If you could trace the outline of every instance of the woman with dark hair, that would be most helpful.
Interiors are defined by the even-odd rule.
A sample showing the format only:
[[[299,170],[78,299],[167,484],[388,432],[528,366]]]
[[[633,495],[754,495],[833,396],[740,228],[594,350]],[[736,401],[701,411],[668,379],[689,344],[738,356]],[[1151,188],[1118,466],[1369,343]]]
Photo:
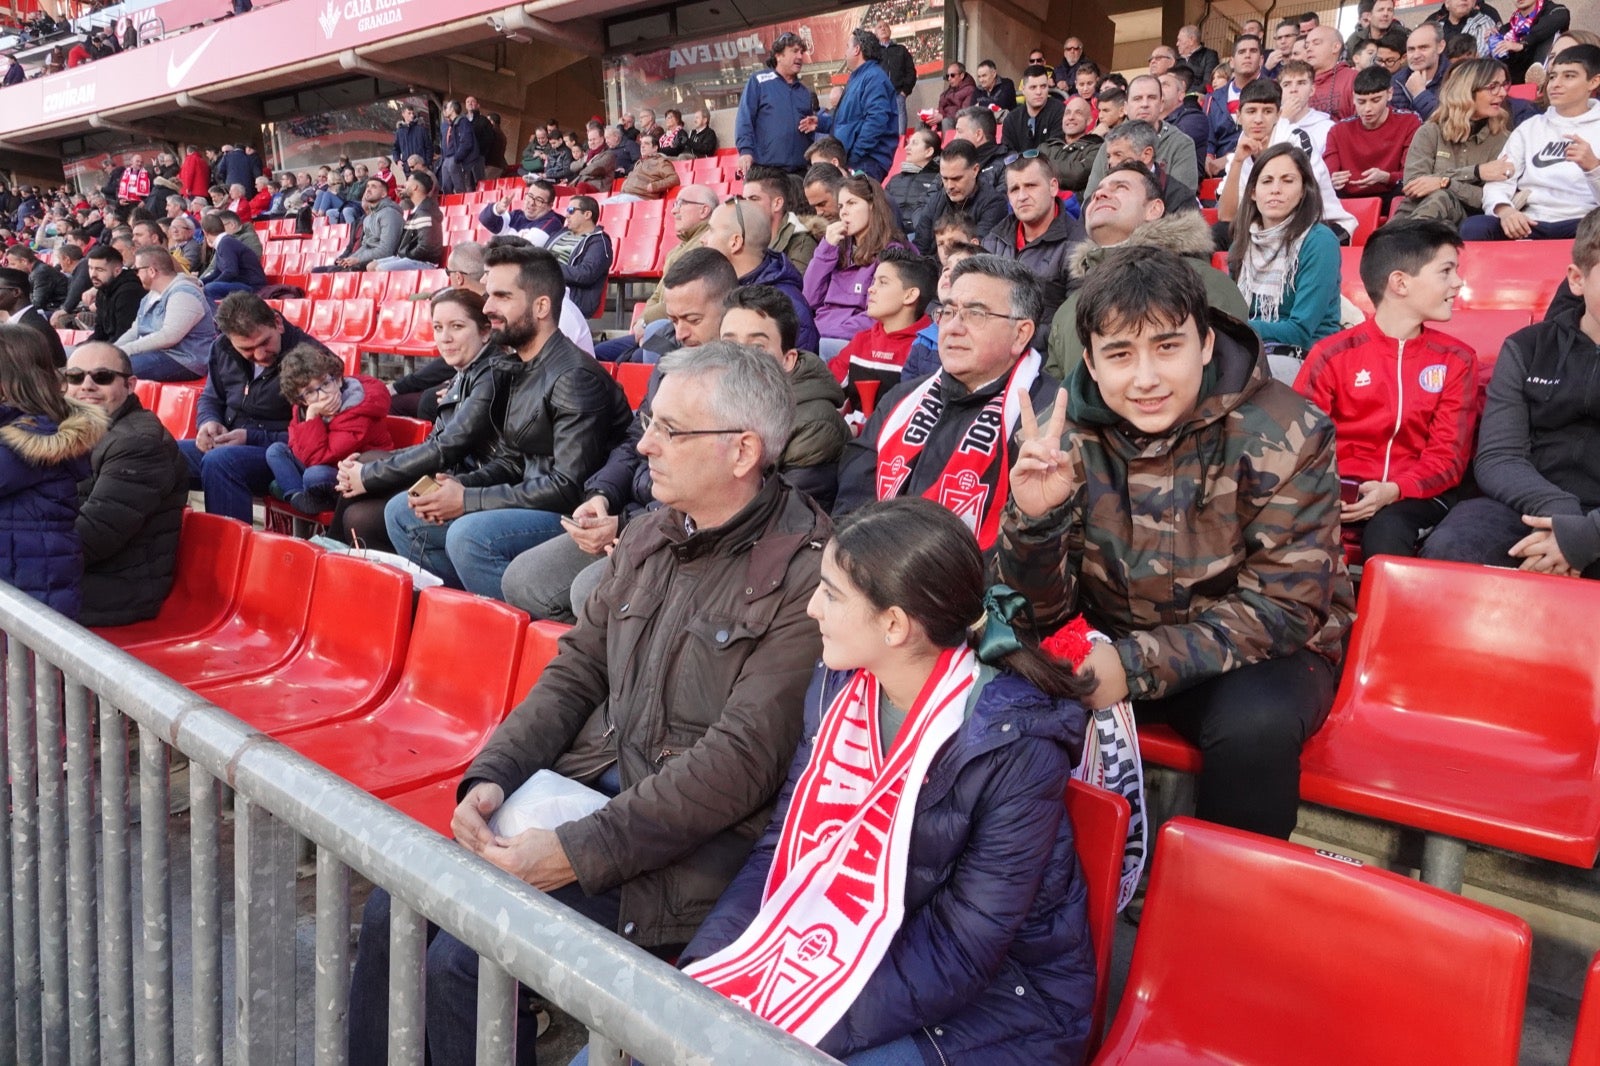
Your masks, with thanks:
[[[1512,162],[1499,158],[1511,130],[1511,119],[1506,107],[1508,78],[1505,65],[1496,60],[1472,58],[1451,65],[1438,91],[1439,106],[1414,135],[1406,156],[1402,187],[1404,198],[1395,205],[1394,217],[1436,218],[1457,225],[1471,215],[1481,214],[1484,183],[1508,178],[1515,172]]]
[[[684,953],[688,973],[847,1064],[1082,1062],[1094,990],[1094,963],[1086,919],[1086,892],[1062,798],[1081,751],[1088,715],[1078,700],[1094,688],[1094,679],[1042,654],[1012,631],[1011,621],[1027,604],[1003,585],[986,589],[984,561],[974,537],[951,511],[924,498],[899,498],[867,505],[844,520],[823,554],[821,582],[808,608],[822,630],[823,656],[806,699],[803,737],[771,825]],[[788,933],[829,928],[829,943]],[[813,979],[767,983],[776,973]],[[805,953],[823,947],[826,967]]]
[[[1339,330],[1339,242],[1332,229],[1322,224],[1323,207],[1320,191],[1307,156],[1296,146],[1282,142],[1259,155],[1241,197],[1241,208],[1234,226],[1235,237],[1228,255],[1229,267],[1250,310],[1249,324],[1267,345],[1268,356],[1300,358],[1315,342]],[[1276,368],[1288,373],[1291,382],[1297,366]]]
[[[881,254],[889,246],[905,246],[905,236],[882,184],[858,173],[845,180],[837,196],[839,219],[828,225],[804,274],[804,296],[811,305],[822,340],[817,353],[826,361],[839,352],[850,339],[873,324],[866,312],[867,292]]]
[[[80,609],[84,557],[75,524],[78,512],[77,483],[91,474],[91,452],[107,430],[107,418],[100,410],[65,397],[51,351],[37,330],[19,324],[0,325],[0,579],[74,620]]]
[[[885,185],[888,196],[898,211],[898,218],[903,232],[911,232],[915,218],[922,208],[942,187],[939,169],[941,142],[939,136],[926,129],[916,129],[906,135],[906,154],[899,173],[891,177]]]
[[[440,357],[458,373],[443,387],[433,428],[423,443],[390,453],[369,453],[344,459],[339,465],[337,486],[340,496],[329,535],[342,542],[392,551],[384,519],[384,506],[390,498],[414,484],[420,477],[442,472],[458,475],[476,468],[487,455],[494,441],[491,411],[496,382],[495,369],[501,349],[489,341],[491,327],[483,312],[483,296],[465,288],[446,288],[430,300],[435,341]]]
[[[664,155],[675,157],[683,154],[688,151],[688,130],[684,125],[681,111],[675,108],[669,108],[664,111],[664,126],[658,149]]]

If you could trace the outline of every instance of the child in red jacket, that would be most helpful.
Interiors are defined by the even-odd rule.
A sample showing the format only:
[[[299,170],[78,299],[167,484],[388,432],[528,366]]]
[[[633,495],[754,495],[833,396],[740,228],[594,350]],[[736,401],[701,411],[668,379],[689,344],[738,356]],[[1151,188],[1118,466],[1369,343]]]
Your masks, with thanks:
[[[360,375],[345,375],[341,360],[322,349],[303,344],[283,355],[279,373],[280,392],[296,404],[287,443],[277,442],[267,448],[266,459],[283,499],[304,514],[316,514],[335,506],[338,462],[366,450],[390,450],[394,446],[386,424],[390,401],[388,390],[378,379]]]
[[[1457,270],[1462,239],[1452,225],[1435,220],[1403,220],[1381,227],[1368,241],[1361,259],[1361,279],[1377,311],[1371,320],[1323,339],[1309,351],[1294,388],[1332,417],[1336,430],[1337,461],[1344,498],[1340,515],[1346,527],[1359,526],[1364,555],[1416,556],[1420,540],[1450,510],[1470,462],[1482,395],[1474,351],[1427,323],[1448,321],[1462,283]]]
[[[856,334],[830,362],[830,369],[845,388],[848,404],[857,412],[871,411],[871,403],[864,406],[857,386],[870,382],[876,383],[875,395],[882,395],[899,383],[902,369],[919,332],[932,323],[925,311],[935,297],[939,273],[936,261],[902,248],[888,248],[881,254],[867,293],[866,313],[874,321],[871,327]]]

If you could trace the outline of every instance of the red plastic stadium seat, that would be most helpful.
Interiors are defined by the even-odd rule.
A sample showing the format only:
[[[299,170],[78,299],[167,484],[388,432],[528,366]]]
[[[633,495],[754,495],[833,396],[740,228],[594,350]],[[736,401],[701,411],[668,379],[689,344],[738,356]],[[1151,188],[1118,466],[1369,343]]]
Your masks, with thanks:
[[[1149,888],[1120,1009],[1096,1063],[1159,1066],[1190,1064],[1341,1066],[1357,1063],[1448,1063],[1452,1066],[1511,1066],[1517,1061],[1531,948],[1530,927],[1519,918],[1347,858],[1181,817],[1161,830]]]
[[[326,341],[336,336],[340,329],[345,302],[353,298],[336,296],[328,300],[319,300],[313,306],[308,324],[304,327],[305,331],[318,340]]]
[[[408,272],[417,278],[417,293],[428,295],[434,294],[441,291],[449,286],[448,273],[442,268],[433,268],[427,270]]]
[[[245,556],[241,584],[232,614],[218,627],[193,638],[160,645],[148,644],[129,649],[131,654],[177,681],[191,687],[222,680],[268,673],[286,660],[295,649],[306,626],[313,577],[320,550],[307,542],[262,531],[252,534]]]
[[[636,410],[646,397],[650,378],[655,367],[649,364],[633,363],[620,363],[615,365],[615,375],[618,382],[622,387],[631,407]]]
[[[1083,870],[1088,894],[1088,923],[1096,961],[1096,982],[1088,1051],[1093,1054],[1103,1030],[1114,940],[1118,897],[1131,807],[1125,798],[1110,791],[1074,780],[1069,783],[1065,799],[1074,834],[1077,855]]]
[[[570,625],[544,620],[530,622],[525,635],[508,711],[525,698],[544,669],[557,655],[559,638],[571,629]]]
[[[390,272],[364,272],[360,277],[357,288],[357,298],[371,300],[374,304],[381,303],[384,299],[389,284]]]
[[[1223,179],[1219,178],[1209,178],[1201,181],[1197,194],[1199,200],[1214,202],[1220,190]]]
[[[436,356],[437,350],[433,340],[431,308],[426,301],[389,301],[380,306],[373,328],[363,344],[364,350],[407,356]]]
[[[387,281],[384,295],[377,301],[409,299],[418,293],[422,275],[433,271],[409,270],[382,272]]]
[[[325,342],[352,345],[360,344],[372,332],[377,307],[371,299],[357,298],[344,301],[342,318],[336,333],[326,336],[317,335]]]
[[[329,273],[312,274],[305,289],[307,298],[316,300],[332,298],[332,288],[334,275]]]
[[[290,298],[282,301],[279,309],[285,321],[297,327],[304,329],[310,319],[313,300]]]
[[[1461,254],[1460,269],[1464,284],[1455,304],[1458,309],[1509,309],[1535,312],[1541,317],[1564,278],[1567,265],[1571,262],[1572,242],[1564,240],[1468,243]]]
[[[229,616],[238,592],[246,550],[251,538],[251,527],[234,519],[200,512],[185,511],[180,536],[174,582],[156,617],[145,621],[94,630],[98,636],[126,650],[143,645],[168,644],[191,639],[219,627]]]
[[[384,798],[440,779],[458,777],[505,715],[527,616],[504,604],[450,589],[432,588],[423,591],[398,688],[379,706],[363,716],[289,734],[283,741],[360,787]]]
[[[1600,1066],[1600,954],[1591,963],[1586,981],[1568,1066]]]
[[[340,301],[355,298],[364,272],[344,271],[330,273],[331,281],[329,298]]]
[[[156,402],[155,413],[158,419],[173,437],[179,439],[193,439],[196,431],[197,409],[200,390],[196,388],[163,384]]]
[[[1594,583],[1473,565],[1384,557],[1368,561],[1341,685],[1328,721],[1302,754],[1302,797],[1314,803],[1435,833],[1585,868],[1594,866],[1600,845],[1600,633],[1573,620],[1593,617],[1600,605],[1600,588]]]
[[[1191,744],[1167,724],[1139,724],[1138,735],[1141,758],[1146,762],[1191,774],[1199,773],[1202,763],[1202,758],[1198,748]]]
[[[154,411],[161,389],[161,383],[137,378],[133,391],[147,411]]]
[[[1483,378],[1487,380],[1504,342],[1509,335],[1528,326],[1536,317],[1542,317],[1542,311],[1536,314],[1525,310],[1462,309],[1455,312],[1450,321],[1433,324],[1437,329],[1469,346],[1475,352]]]
[[[1363,286],[1359,271],[1363,247],[1351,246],[1340,248],[1340,287],[1341,295],[1350,300],[1369,318],[1374,312],[1374,307]],[[1463,263],[1467,253],[1463,252]],[[1458,300],[1458,309],[1462,306]]]
[[[620,248],[620,252],[614,263],[614,273],[620,277],[632,278],[653,276],[657,256],[655,241],[631,240]]]
[[[1508,98],[1518,99],[1530,102],[1536,101],[1539,87],[1531,83],[1519,83],[1506,86]]]
[[[423,442],[432,428],[433,424],[424,420],[395,415],[387,415],[384,422],[388,429],[396,449],[410,447]]]
[[[275,734],[322,724],[368,711],[386,695],[396,683],[410,633],[412,588],[409,576],[399,570],[338,553],[324,553],[316,562],[305,637],[288,660],[265,675],[198,687],[199,693],[259,730]]]
[[[1363,247],[1368,238],[1378,227],[1382,204],[1381,197],[1357,197],[1355,198],[1342,198],[1341,203],[1349,213],[1355,217],[1358,227],[1352,238],[1351,247]]]

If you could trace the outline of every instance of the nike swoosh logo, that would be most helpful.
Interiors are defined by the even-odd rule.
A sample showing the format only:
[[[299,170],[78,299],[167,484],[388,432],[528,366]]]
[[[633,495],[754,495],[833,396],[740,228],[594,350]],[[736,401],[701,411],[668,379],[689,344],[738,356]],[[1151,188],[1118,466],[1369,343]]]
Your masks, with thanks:
[[[187,76],[195,64],[208,47],[214,41],[218,31],[214,31],[211,35],[194,49],[187,58],[180,63],[174,61],[173,57],[169,56],[167,68],[167,81],[169,89],[175,89]]]

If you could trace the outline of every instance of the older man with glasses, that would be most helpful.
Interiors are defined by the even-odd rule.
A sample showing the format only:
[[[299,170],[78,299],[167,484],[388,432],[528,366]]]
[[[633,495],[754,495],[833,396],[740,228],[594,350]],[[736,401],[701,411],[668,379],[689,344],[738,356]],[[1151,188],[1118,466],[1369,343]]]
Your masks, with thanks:
[[[706,185],[694,184],[682,188],[678,196],[670,202],[670,210],[679,243],[667,255],[663,268],[663,276],[683,254],[702,245],[711,214],[721,202],[718,194]],[[646,299],[643,311],[632,327],[630,335],[601,343],[595,347],[596,358],[608,362],[635,361],[637,352],[648,337],[656,336],[671,331],[663,304],[663,285],[659,281]]]
[[[1068,94],[1076,92],[1076,74],[1079,66],[1085,62],[1084,46],[1080,38],[1068,37],[1063,45],[1061,63],[1057,64],[1052,72],[1053,81],[1056,87]],[[1037,61],[1030,56],[1029,65],[1041,65],[1045,62],[1043,52],[1036,49]]]

